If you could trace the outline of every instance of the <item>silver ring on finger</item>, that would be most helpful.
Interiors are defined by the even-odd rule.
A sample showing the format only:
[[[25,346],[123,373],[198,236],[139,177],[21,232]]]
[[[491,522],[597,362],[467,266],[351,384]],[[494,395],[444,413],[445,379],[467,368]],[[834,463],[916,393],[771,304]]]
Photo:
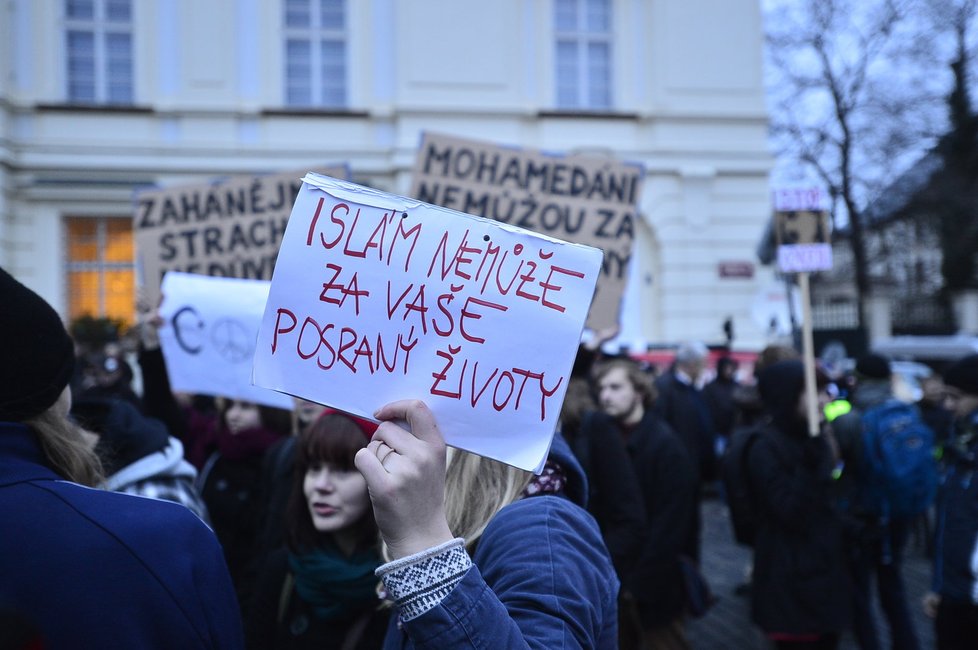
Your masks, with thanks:
[[[385,462],[392,454],[396,453],[394,449],[385,443],[382,442],[380,446],[378,446],[377,451],[377,456],[381,463],[382,466]]]

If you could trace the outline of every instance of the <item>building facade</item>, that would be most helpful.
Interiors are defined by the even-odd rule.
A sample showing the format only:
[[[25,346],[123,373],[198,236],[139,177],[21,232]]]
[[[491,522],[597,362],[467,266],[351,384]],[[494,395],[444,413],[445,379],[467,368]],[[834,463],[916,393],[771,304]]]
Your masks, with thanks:
[[[769,212],[767,125],[762,74],[762,26],[759,2],[749,0],[207,0],[0,0],[0,264],[42,294],[69,320],[86,313],[131,319],[133,286],[132,199],[136,188],[334,164],[347,164],[355,181],[405,194],[423,130],[551,151],[596,153],[644,165],[646,174],[620,342],[634,346],[695,338],[721,342],[723,320],[732,316],[738,348],[760,348],[767,332],[750,314],[760,287],[770,283],[770,271],[756,266],[753,251]]]

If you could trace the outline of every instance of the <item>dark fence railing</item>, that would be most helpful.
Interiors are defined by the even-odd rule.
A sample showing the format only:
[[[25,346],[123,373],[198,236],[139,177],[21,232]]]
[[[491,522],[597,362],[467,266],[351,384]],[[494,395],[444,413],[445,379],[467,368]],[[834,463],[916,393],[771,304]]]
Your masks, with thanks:
[[[953,334],[958,330],[953,309],[949,303],[938,296],[930,295],[909,295],[894,300],[892,304],[892,326],[894,335],[948,335]]]

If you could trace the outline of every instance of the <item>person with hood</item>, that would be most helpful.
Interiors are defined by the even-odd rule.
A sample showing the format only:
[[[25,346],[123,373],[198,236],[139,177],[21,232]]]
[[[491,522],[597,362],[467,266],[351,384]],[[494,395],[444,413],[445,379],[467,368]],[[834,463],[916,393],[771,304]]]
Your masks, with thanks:
[[[378,568],[388,598],[396,606],[383,648],[585,648],[616,649],[618,580],[594,519],[581,507],[586,495],[586,481],[568,446],[559,435],[554,438],[547,466],[539,476],[460,450],[448,450],[432,411],[421,401],[407,400],[390,403],[373,414],[381,423],[368,446],[356,453],[355,464],[366,480],[375,517],[390,562]]]
[[[855,369],[855,385],[851,400],[853,409],[833,420],[832,429],[844,464],[840,490],[848,506],[847,518],[849,535],[850,564],[854,585],[853,632],[862,650],[877,650],[880,646],[873,609],[872,583],[875,576],[880,603],[890,630],[894,650],[916,650],[920,646],[910,611],[902,574],[902,559],[912,524],[910,518],[890,517],[883,520],[878,515],[861,511],[860,494],[868,480],[863,464],[864,446],[863,416],[869,411],[895,399],[892,388],[892,375],[889,360],[877,354],[868,354],[858,358]]]
[[[231,582],[218,544],[208,527],[187,509],[176,504],[94,489],[103,480],[99,462],[81,430],[68,419],[71,402],[69,383],[75,362],[73,344],[56,312],[41,298],[0,268],[0,339],[6,344],[0,369],[0,544],[0,609],[38,630],[46,650],[122,648],[241,649],[241,623]]]
[[[194,484],[197,474],[195,468],[184,459],[182,442],[169,435],[164,425],[157,420],[143,416],[132,404],[116,398],[89,398],[73,403],[71,416],[87,431],[98,435],[95,451],[101,461],[106,476],[104,487],[113,491],[175,502],[184,505],[205,522],[209,521],[206,507]]]
[[[767,413],[766,425],[747,452],[747,474],[758,520],[754,543],[754,566],[751,590],[753,620],[779,648],[837,648],[840,635],[850,621],[850,584],[845,562],[842,520],[835,509],[831,486],[834,458],[825,436],[809,436],[803,362],[787,359],[767,367],[758,375],[758,389]]]
[[[978,496],[978,353],[959,359],[945,370],[944,377],[949,405],[955,414],[950,439],[944,449],[944,459],[947,469],[938,499],[934,570],[932,592],[925,597],[925,610],[934,617],[938,650],[962,650],[975,648],[978,632]]]

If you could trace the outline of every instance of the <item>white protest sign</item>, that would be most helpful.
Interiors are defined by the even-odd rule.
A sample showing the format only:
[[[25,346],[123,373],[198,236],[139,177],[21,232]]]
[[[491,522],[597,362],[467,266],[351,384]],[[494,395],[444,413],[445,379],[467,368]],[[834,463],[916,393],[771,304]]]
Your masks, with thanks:
[[[256,340],[270,285],[267,281],[211,277],[170,271],[166,274],[161,287],[164,299],[159,312],[165,322],[159,333],[171,387],[174,391],[223,396],[279,408],[292,409],[292,400],[286,395],[252,385],[251,374]]]
[[[432,409],[448,444],[528,470],[540,468],[547,455],[603,259],[596,248],[561,241],[501,223],[309,173],[298,194],[277,261],[255,355],[254,383],[370,418],[379,406],[398,399],[421,399]]]
[[[830,270],[832,266],[832,250],[830,244],[823,244],[815,243],[811,244],[783,245],[778,247],[777,254],[778,267],[783,272],[806,272],[824,270]]]

